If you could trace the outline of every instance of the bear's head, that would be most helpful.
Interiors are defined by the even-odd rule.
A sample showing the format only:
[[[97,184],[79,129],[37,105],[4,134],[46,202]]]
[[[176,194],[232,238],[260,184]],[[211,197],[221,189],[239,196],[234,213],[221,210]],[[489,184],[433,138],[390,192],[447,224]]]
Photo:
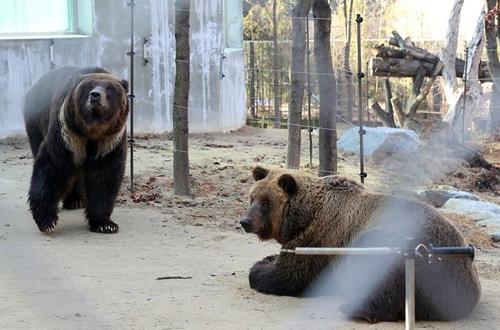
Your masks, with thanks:
[[[128,87],[128,82],[125,80],[121,80],[110,74],[106,73],[90,73],[80,75],[74,78],[72,86],[73,90],[68,93],[69,97],[65,102],[65,115],[69,125],[76,132],[92,140],[97,140],[110,135],[118,133],[123,129],[127,119],[128,111],[128,101],[127,97]]]
[[[282,228],[285,209],[289,200],[298,192],[298,185],[295,179],[292,175],[287,173],[272,172],[269,170],[258,166],[253,169],[252,174],[255,182],[251,189],[249,196],[250,198],[250,205],[247,212],[240,222],[240,224],[246,232],[255,233],[261,240],[278,239]]]

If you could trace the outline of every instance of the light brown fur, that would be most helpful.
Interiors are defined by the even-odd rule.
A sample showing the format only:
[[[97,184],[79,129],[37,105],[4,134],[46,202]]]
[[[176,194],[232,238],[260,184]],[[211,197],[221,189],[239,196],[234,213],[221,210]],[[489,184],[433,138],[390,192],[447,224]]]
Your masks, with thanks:
[[[242,222],[246,231],[255,233],[262,239],[274,239],[281,244],[283,249],[292,249],[299,247],[387,246],[405,248],[409,236],[414,237],[416,242],[441,246],[464,246],[464,241],[454,227],[432,207],[417,201],[369,192],[357,183],[339,176],[319,178],[290,171],[263,169],[258,167],[252,172],[256,181],[250,192],[251,205]],[[473,310],[479,298],[480,288],[475,268],[470,260],[458,259],[429,265],[423,261],[417,263],[417,319],[455,319],[466,316]],[[250,273],[250,286],[260,292],[282,295],[302,295],[318,277],[328,264],[339,262],[338,258],[321,256],[302,256],[286,253],[267,257],[253,266]],[[404,281],[402,263],[398,262],[388,271],[387,278],[360,304],[345,310],[350,316],[372,321],[399,320],[404,317]],[[364,273],[371,271],[370,267],[377,267],[377,259],[372,258],[356,264],[359,274],[349,274],[349,279],[340,286],[356,286],[356,281],[361,281]]]

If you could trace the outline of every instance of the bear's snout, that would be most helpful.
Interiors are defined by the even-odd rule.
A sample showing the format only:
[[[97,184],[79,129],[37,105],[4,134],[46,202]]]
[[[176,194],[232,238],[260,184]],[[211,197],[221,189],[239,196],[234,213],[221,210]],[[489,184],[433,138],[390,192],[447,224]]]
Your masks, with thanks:
[[[239,222],[240,224],[247,233],[251,231],[251,223],[250,219],[246,218],[244,218]]]
[[[89,99],[91,103],[98,103],[100,100],[101,96],[100,92],[94,89],[89,94]]]

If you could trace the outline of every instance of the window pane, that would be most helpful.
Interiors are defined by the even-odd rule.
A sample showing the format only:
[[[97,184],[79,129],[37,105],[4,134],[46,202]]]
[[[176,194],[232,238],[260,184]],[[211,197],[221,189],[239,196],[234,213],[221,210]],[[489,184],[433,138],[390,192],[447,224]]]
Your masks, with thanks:
[[[242,2],[241,0],[225,0],[225,32],[226,48],[235,48],[242,49],[242,39],[243,35],[242,30],[242,19],[243,15]]]
[[[71,10],[68,0],[0,0],[0,33],[6,34],[25,33],[50,33],[71,32],[71,18],[69,14]]]

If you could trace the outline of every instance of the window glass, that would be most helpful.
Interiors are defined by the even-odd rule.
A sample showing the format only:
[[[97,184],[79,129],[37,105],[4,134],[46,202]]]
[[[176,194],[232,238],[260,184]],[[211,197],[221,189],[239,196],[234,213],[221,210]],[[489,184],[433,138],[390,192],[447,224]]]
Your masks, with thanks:
[[[225,15],[224,19],[225,31],[225,38],[226,48],[235,48],[242,49],[242,40],[243,36],[242,29],[243,12],[242,5],[242,0],[225,0]]]
[[[65,33],[72,32],[73,14],[72,1],[66,0],[0,0],[0,34],[25,34],[48,33]]]

